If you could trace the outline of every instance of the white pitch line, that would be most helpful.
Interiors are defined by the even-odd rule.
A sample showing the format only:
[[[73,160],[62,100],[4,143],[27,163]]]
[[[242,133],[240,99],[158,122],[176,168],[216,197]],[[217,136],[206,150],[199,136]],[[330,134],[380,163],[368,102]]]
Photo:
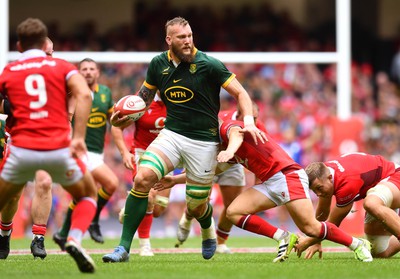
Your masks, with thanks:
[[[177,253],[181,254],[194,253],[201,253],[201,248],[153,248],[153,252],[156,254],[168,254]],[[256,247],[254,248],[229,248],[234,253],[274,253],[278,250],[273,247],[268,247],[264,248],[260,247]],[[337,253],[342,252],[350,252],[349,248],[341,247],[324,247],[323,252]],[[114,249],[86,249],[88,254],[102,254],[111,253]],[[11,250],[9,255],[28,255],[32,252],[28,249],[20,249],[18,250]],[[66,252],[56,249],[47,249],[47,254],[66,254]],[[131,249],[130,254],[139,254],[139,249]]]

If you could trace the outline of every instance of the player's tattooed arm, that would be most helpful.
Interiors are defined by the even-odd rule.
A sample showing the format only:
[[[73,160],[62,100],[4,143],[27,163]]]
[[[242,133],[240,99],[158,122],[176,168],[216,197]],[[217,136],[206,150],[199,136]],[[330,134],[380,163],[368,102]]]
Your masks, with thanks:
[[[146,86],[142,85],[138,93],[138,96],[142,98],[146,104],[146,107],[149,107],[153,100],[157,91],[157,89],[156,88],[152,89],[147,88]]]

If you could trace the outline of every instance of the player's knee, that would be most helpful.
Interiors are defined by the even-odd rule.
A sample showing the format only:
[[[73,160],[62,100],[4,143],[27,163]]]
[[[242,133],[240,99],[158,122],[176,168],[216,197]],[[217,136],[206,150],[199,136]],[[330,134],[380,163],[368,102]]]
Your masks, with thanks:
[[[374,257],[379,258],[386,258],[390,256],[387,252],[388,250],[389,245],[390,235],[372,235],[366,234],[366,237],[370,242],[372,246],[371,252]]]
[[[299,225],[299,229],[306,235],[310,237],[319,237],[321,230],[321,225],[323,225],[319,222],[318,221],[314,222],[303,222],[303,223]]]
[[[108,182],[105,183],[105,185],[103,185],[104,190],[108,193],[111,194],[113,194],[118,187],[119,185],[119,181],[117,177],[116,176],[111,178],[110,178]]]
[[[158,179],[155,173],[149,169],[145,168],[141,168],[135,177],[134,182],[134,189],[138,191],[145,192],[149,192],[151,188],[158,180]]]
[[[117,176],[115,176],[111,179],[110,183],[110,187],[112,191],[113,189],[113,193],[118,187],[119,185],[119,180]]]
[[[383,185],[377,185],[367,191],[366,197],[363,204],[365,210],[376,216],[381,207],[382,206],[389,207],[392,205],[393,199],[393,195],[391,191],[387,186]]]
[[[238,220],[239,221],[241,214],[238,214],[238,213],[233,206],[229,206],[226,210],[226,215],[227,219],[233,223],[233,224],[237,224]]]
[[[166,163],[158,154],[154,153],[151,151],[147,151],[141,156],[139,164],[140,167],[138,173],[135,178],[135,182],[137,177],[141,172],[143,176],[143,172],[150,175],[151,173],[151,178],[156,180],[153,183],[153,184],[158,181],[168,173],[168,168]],[[152,178],[155,176],[157,178]],[[152,187],[153,185],[149,186]],[[141,180],[143,179],[142,177]]]
[[[377,203],[375,198],[365,198],[363,202],[363,206],[365,210],[375,216],[377,215],[373,213],[376,213],[376,208],[373,208],[380,205]]]
[[[194,211],[199,207],[208,203],[210,191],[211,187],[206,187],[208,186],[202,187],[191,187],[187,186],[186,193],[186,198],[187,208],[189,212]]]

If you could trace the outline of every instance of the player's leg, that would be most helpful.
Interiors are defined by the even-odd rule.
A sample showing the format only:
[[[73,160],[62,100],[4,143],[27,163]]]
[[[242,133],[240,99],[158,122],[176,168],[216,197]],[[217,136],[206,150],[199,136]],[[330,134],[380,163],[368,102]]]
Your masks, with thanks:
[[[311,200],[306,198],[289,201],[286,205],[290,215],[299,229],[305,234],[310,237],[329,240],[346,246],[350,249],[355,252],[356,259],[364,262],[368,262],[372,261],[371,248],[371,244],[366,240],[353,237],[342,230],[332,223],[326,222],[321,222],[315,219],[314,210]]]
[[[291,251],[296,241],[295,235],[274,226],[258,215],[256,213],[260,212],[276,207],[276,203],[269,197],[265,191],[259,191],[264,187],[261,185],[257,185],[261,187],[250,188],[241,193],[230,205],[227,210],[227,217],[235,226],[253,233],[268,237],[277,241],[278,245],[278,254],[274,261],[275,262],[284,261]]]
[[[217,245],[215,225],[213,214],[213,208],[209,201],[211,191],[217,163],[216,158],[218,151],[218,143],[208,142],[201,142],[189,139],[182,136],[177,136],[178,142],[182,147],[181,154],[183,161],[183,166],[186,171],[186,198],[187,212],[199,222],[201,228],[202,242],[202,255],[204,259],[211,259],[215,253]]]
[[[28,181],[32,181],[34,177],[36,164],[37,166],[38,153],[31,150],[21,148],[10,145],[7,145],[7,155],[2,162],[2,167],[0,171],[0,211],[2,215],[2,221],[4,222],[1,228],[2,232],[2,240],[6,242],[7,238],[4,238],[4,231],[10,229],[8,234],[11,233],[12,224],[12,220],[18,208],[18,202],[22,192],[23,187]]]
[[[31,212],[33,223],[32,229],[33,237],[30,248],[32,253],[34,257],[39,257],[43,259],[47,256],[44,244],[44,238],[46,233],[47,225],[51,209],[52,203],[52,180],[50,175],[46,172],[42,170],[36,171],[35,179],[34,183],[35,183],[34,195],[32,201]]]
[[[364,207],[367,212],[364,222],[364,228],[366,236],[371,242],[373,249],[372,249],[374,257],[378,257],[383,258],[390,257],[400,251],[400,246],[399,237],[396,233],[397,228],[395,227],[399,218],[400,196],[400,192],[397,185],[400,185],[400,174],[396,173],[389,178],[388,181],[382,181],[376,186],[368,191],[364,203]],[[393,224],[387,223],[391,220],[395,220]]]
[[[96,200],[97,196],[97,192],[94,180],[89,171],[86,171],[80,180],[72,185],[62,185],[65,190],[69,193],[76,202],[76,205],[71,216],[71,225],[65,246],[66,251],[71,255],[76,262],[81,272],[90,273],[94,272],[95,268],[94,262],[81,246],[82,239],[84,234],[87,230],[95,214],[97,205]]]
[[[233,225],[226,216],[226,210],[235,198],[242,192],[243,188],[246,184],[246,180],[244,168],[241,164],[235,164],[220,174],[215,176],[214,182],[218,183],[222,197],[224,207],[219,217],[217,229],[217,243],[218,241],[217,252],[220,253],[231,253],[230,249],[227,247],[226,242],[229,236],[231,229]],[[221,167],[220,163],[219,165],[220,169]]]
[[[187,209],[186,206],[182,214],[178,223],[177,234],[177,239],[178,241],[175,247],[179,247],[181,245],[186,241],[189,236],[193,219],[195,218],[189,214]]]
[[[121,238],[119,244],[115,249],[113,253],[107,254],[103,256],[103,262],[123,262],[129,260],[129,254],[133,238],[147,211],[148,199],[149,192],[153,184],[158,181],[158,178],[154,171],[146,167],[139,167],[138,172],[135,178],[135,182],[126,200]]]
[[[115,249],[113,253],[107,254],[102,257],[104,262],[124,262],[129,260],[129,253],[134,236],[147,211],[149,191],[157,181],[174,168],[174,166],[169,158],[165,154],[166,150],[174,148],[171,145],[166,148],[157,145],[158,148],[152,148],[152,145],[157,141],[158,137],[149,147],[143,155],[137,173],[134,180],[134,184],[126,200],[121,238],[119,244]],[[178,157],[175,158],[175,165],[178,161]]]
[[[154,202],[158,191],[151,189],[149,193],[147,210],[137,230],[139,239],[139,249],[140,247],[139,254],[141,256],[154,256],[154,254],[151,248],[150,237],[151,227],[153,220],[153,218]]]
[[[224,207],[219,217],[217,228],[217,244],[218,242],[217,251],[219,253],[226,253],[230,254],[231,252],[229,248],[227,247],[226,242],[229,236],[231,229],[233,225],[231,221],[226,217],[226,210],[235,198],[240,195],[243,189],[243,186],[225,185],[219,185],[221,193],[223,200]]]
[[[302,232],[308,236],[321,239],[326,239],[349,247],[355,254],[356,259],[366,262],[372,261],[371,248],[369,241],[352,237],[332,223],[316,221],[314,208],[310,196],[308,185],[308,180],[307,175],[303,169],[300,170],[282,172],[275,178],[283,180],[275,190],[277,194],[274,198],[280,199],[282,204],[284,204],[288,210],[290,215],[297,226]]]
[[[97,200],[97,210],[93,220],[88,230],[92,239],[99,243],[103,243],[104,241],[103,237],[100,230],[99,220],[100,216],[102,210],[109,200],[117,188],[119,183],[117,176],[114,173],[107,165],[103,163],[91,171],[93,177],[96,182],[102,186],[98,189]]]
[[[400,216],[391,208],[400,208],[400,189],[392,182],[395,182],[400,185],[400,181],[400,177],[396,177],[398,179],[395,181],[391,180],[387,181],[382,181],[376,186],[368,191],[363,203],[364,209],[376,219],[382,222],[382,223],[391,234],[400,239]],[[400,176],[400,174],[396,175]]]
[[[366,213],[364,224],[364,229],[366,237],[371,243],[372,247],[372,254],[374,258],[387,258],[392,256],[400,251],[400,243],[397,238],[387,231],[384,225],[378,220],[368,213]],[[398,213],[398,210],[395,211]]]
[[[170,189],[166,189],[170,192],[168,201],[168,207],[164,215],[165,232],[166,236],[175,236],[177,233],[177,223],[181,217],[186,207],[186,199],[185,192],[186,184],[178,184]],[[160,196],[166,190],[159,192]]]
[[[1,211],[0,217],[0,259],[5,259],[8,257],[10,250],[10,240],[13,227],[13,220],[16,213],[18,209],[18,205],[22,192],[21,190],[20,192],[10,199]]]
[[[67,212],[66,212],[63,223],[59,231],[53,234],[53,239],[59,246],[62,251],[65,251],[65,242],[66,244],[68,234],[70,230],[71,222],[71,218],[73,211],[76,206],[76,202],[73,200],[71,200],[68,206]]]

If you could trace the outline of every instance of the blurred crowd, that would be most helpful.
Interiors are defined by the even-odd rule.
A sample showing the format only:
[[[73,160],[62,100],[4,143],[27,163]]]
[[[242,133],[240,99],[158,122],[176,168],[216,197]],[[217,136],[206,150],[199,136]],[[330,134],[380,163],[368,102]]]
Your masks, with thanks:
[[[151,9],[143,2],[137,4],[134,23],[118,26],[103,35],[97,33],[95,22],[84,22],[75,34],[59,34],[57,23],[50,23],[49,33],[57,51],[158,51],[166,49],[164,39],[164,25],[166,20],[178,14],[188,19],[194,31],[195,46],[204,51],[331,51],[335,49],[334,32],[315,32],[311,34],[303,31],[292,21],[287,13],[275,13],[267,3],[256,8],[247,6],[236,9],[225,7],[222,16],[215,15],[208,7],[177,10],[171,8],[166,0],[164,5],[159,5]],[[336,118],[337,107],[336,96],[336,64],[227,64],[228,69],[233,72],[259,106],[260,110],[259,118],[265,125],[268,130],[297,162],[304,166],[311,162],[327,160],[332,152],[332,119]],[[353,61],[352,66],[352,118],[357,119],[362,125],[359,144],[356,151],[380,154],[389,159],[400,163],[400,131],[399,127],[400,109],[399,85],[394,77],[396,73],[375,69],[371,61]],[[101,75],[99,82],[110,87],[115,101],[125,95],[136,92],[144,80],[147,64],[137,64],[111,63],[101,65]],[[120,178],[121,186],[119,192],[115,193],[108,209],[103,211],[105,219],[110,215],[116,217],[125,200],[126,192],[131,186],[131,173],[124,168],[117,149],[109,136],[106,140],[105,158],[107,163]],[[59,226],[57,212],[63,212],[68,203],[63,201],[62,197],[55,195],[55,208],[53,221],[56,227]],[[236,105],[233,100],[226,92],[221,91],[221,110],[234,109]],[[128,128],[124,132],[127,142],[131,143],[133,130]],[[393,53],[393,62],[397,61]],[[146,15],[151,14],[151,21]],[[253,180],[249,179],[249,187]],[[216,217],[219,212],[215,210]],[[233,21],[235,26],[231,28]]]

